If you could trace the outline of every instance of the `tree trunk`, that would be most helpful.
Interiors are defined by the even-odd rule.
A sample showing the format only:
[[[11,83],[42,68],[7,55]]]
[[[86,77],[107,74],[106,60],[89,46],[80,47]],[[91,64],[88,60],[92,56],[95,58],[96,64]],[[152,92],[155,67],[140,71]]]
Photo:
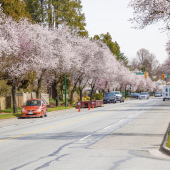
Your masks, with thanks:
[[[44,23],[44,10],[43,6],[44,2],[43,1],[45,0],[41,0],[41,9],[42,21],[40,22]]]
[[[91,90],[90,102],[91,100],[92,102],[92,98],[94,87],[94,85]]]
[[[72,107],[73,99],[73,93],[76,91],[72,90],[71,93],[70,100],[70,104]]]
[[[38,78],[38,85],[36,93],[37,95],[37,99],[40,99],[40,92],[42,84],[42,75],[39,80]]]
[[[52,89],[52,98],[55,99],[56,99],[57,94],[56,89],[56,82],[53,82],[51,87]]]
[[[13,107],[13,113],[17,113],[17,102],[16,97],[17,93],[17,89],[16,85],[13,85],[12,88],[12,93]]]
[[[71,107],[72,106],[73,100],[73,95],[76,90],[76,87],[77,83],[78,82],[74,83],[73,89],[71,91],[70,102]]]
[[[82,101],[82,90],[84,89],[79,88],[80,94],[80,101]]]
[[[55,86],[56,94],[56,106],[59,106],[59,90],[58,83],[57,81],[55,85],[57,86]]]

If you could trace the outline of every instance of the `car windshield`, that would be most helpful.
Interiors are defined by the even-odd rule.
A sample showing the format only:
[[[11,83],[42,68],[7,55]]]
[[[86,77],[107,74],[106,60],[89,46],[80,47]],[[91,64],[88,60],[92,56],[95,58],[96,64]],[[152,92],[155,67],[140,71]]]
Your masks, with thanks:
[[[158,94],[162,94],[159,92],[155,93]]]
[[[141,93],[141,95],[148,95],[148,93]]]
[[[41,101],[39,100],[30,100],[26,101],[26,102],[24,106],[41,106]]]
[[[120,94],[120,92],[115,92],[115,94]]]
[[[115,95],[112,93],[105,93],[104,97],[108,97],[113,96]]]

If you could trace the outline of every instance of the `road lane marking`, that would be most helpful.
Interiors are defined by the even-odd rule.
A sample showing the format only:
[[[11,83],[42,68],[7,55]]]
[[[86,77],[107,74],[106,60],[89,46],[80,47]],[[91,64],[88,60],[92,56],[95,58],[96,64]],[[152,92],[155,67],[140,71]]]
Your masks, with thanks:
[[[108,126],[103,129],[107,129],[111,127],[112,125]]]
[[[89,135],[85,137],[81,139],[80,140],[80,141],[85,139],[91,136],[92,135]]]
[[[129,107],[133,105],[139,104],[139,102],[137,102],[137,103],[126,106],[123,106],[123,107],[112,110],[107,110],[109,111],[99,113],[91,116],[89,116],[82,118],[78,119],[63,123],[49,127],[45,128],[30,132],[23,134],[8,138],[0,140],[0,142],[1,142],[13,139],[20,137],[21,137],[35,133],[46,130],[57,127],[72,123],[78,121],[79,121],[90,118],[104,114],[110,112],[115,111],[121,109],[125,107]],[[121,121],[123,121],[122,119]]]

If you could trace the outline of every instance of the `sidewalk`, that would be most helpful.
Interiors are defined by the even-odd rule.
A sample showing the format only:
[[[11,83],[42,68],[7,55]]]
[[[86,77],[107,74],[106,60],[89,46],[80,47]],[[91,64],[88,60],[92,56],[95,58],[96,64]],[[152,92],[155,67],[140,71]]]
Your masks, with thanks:
[[[6,119],[0,120],[0,128],[3,128],[7,126],[10,126],[22,124],[28,122],[34,122],[39,121],[41,120],[50,118],[59,116],[68,114],[76,112],[78,112],[78,110],[74,108],[72,108],[70,109],[60,110],[56,111],[48,112],[48,117],[41,118],[35,117],[37,118],[25,118],[27,119],[18,118]]]

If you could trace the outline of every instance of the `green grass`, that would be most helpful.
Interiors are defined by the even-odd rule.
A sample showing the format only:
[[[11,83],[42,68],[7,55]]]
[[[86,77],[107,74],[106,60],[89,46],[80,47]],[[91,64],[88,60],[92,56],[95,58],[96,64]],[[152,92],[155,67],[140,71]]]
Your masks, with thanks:
[[[57,106],[53,108],[47,108],[47,112],[55,111],[60,110],[62,110],[74,108],[72,105],[72,107],[70,106],[66,107],[62,106],[64,107]]]
[[[13,113],[13,108],[8,108],[4,110],[0,110],[0,113]],[[21,111],[23,109],[19,107],[18,106],[18,111]]]
[[[0,120],[4,119],[8,119],[12,118],[21,117],[21,113],[12,114],[14,113],[10,113],[8,114],[3,114],[1,115],[0,113]]]
[[[167,145],[168,148],[170,148],[170,131],[169,133]]]

